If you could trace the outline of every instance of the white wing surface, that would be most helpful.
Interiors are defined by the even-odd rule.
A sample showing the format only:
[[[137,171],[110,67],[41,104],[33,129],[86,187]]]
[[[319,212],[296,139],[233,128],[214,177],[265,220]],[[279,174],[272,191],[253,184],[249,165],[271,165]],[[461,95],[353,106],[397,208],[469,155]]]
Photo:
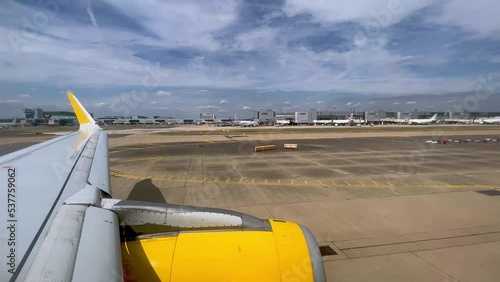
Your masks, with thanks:
[[[110,196],[107,138],[107,134],[101,129],[72,93],[67,93],[80,125],[79,131],[38,144],[16,152],[0,157],[0,219],[1,223],[0,232],[0,281],[99,281],[122,281],[121,259],[119,239],[119,224],[117,216],[112,212],[100,208],[101,198]]]

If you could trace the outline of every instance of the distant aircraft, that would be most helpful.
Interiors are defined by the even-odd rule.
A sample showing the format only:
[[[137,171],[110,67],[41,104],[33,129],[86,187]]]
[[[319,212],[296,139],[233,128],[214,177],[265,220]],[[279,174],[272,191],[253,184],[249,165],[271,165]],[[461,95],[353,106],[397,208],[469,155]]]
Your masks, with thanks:
[[[414,124],[418,125],[429,124],[436,122],[437,122],[437,115],[439,114],[435,113],[430,119],[410,119],[408,120],[408,124]]]
[[[290,125],[291,123],[291,121],[289,120],[276,120],[275,125],[278,126],[283,126]]]
[[[0,128],[8,128],[14,126],[18,125],[17,124],[17,118],[14,118],[12,122],[8,123],[9,122],[5,123],[0,123]]]
[[[237,125],[245,127],[255,127],[259,125],[259,123],[255,121],[249,121],[241,120],[237,122]]]
[[[117,119],[113,121],[113,124],[116,125],[127,125],[131,124],[129,119]]]
[[[471,119],[445,119],[444,122],[447,123],[452,123],[459,124],[457,123],[465,124],[469,124],[473,123],[473,120]]]
[[[344,120],[331,120],[331,124],[335,125],[338,126],[336,125],[341,125],[352,124],[353,122],[353,114],[351,114],[348,119]]]
[[[330,125],[332,124],[332,120],[313,120],[313,124],[318,125]]]
[[[500,123],[500,117],[494,117],[496,118],[491,118],[483,119],[482,121],[483,125],[484,123],[489,124],[496,124]]]
[[[58,122],[52,119],[47,119],[44,121],[44,125],[47,126],[57,126],[59,125]]]
[[[239,212],[221,209],[115,199],[111,198],[110,175],[108,160],[107,133],[101,129],[73,94],[67,94],[81,128],[77,131],[0,157],[0,182],[3,188],[0,194],[0,218],[4,225],[0,230],[0,281],[321,281],[326,281],[324,266],[318,245],[312,233],[305,227],[289,221],[256,218]]]
[[[356,120],[354,119],[354,115],[355,114],[351,113],[348,119],[342,120],[314,120],[313,122],[314,124],[329,125],[336,125],[334,126],[343,125],[347,125],[347,124],[351,125],[364,123],[364,120]]]

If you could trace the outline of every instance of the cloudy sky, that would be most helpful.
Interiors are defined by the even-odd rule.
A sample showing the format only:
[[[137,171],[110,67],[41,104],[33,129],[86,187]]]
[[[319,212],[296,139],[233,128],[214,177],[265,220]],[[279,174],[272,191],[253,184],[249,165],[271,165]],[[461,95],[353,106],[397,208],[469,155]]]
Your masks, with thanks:
[[[498,95],[500,83],[500,7],[497,0],[432,0],[407,1],[399,0],[276,0],[202,0],[166,1],[154,0],[132,1],[105,0],[101,1],[84,0],[13,1],[4,0],[0,12],[0,117],[21,116],[23,107],[41,107],[45,109],[70,109],[64,93],[72,89],[84,104],[97,115],[131,115],[138,114],[183,117],[195,117],[202,112],[212,112],[222,117],[236,114],[244,115],[262,107],[285,111],[314,109],[384,109],[500,110]]]

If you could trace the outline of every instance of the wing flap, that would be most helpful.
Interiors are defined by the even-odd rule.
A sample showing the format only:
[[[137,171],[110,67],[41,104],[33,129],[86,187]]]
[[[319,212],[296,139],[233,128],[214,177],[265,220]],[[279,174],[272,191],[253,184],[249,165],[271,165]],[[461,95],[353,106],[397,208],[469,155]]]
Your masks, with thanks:
[[[111,195],[110,177],[108,155],[108,142],[107,133],[101,130],[99,137],[94,156],[88,181],[94,186],[105,192],[109,195]]]
[[[78,249],[72,281],[80,281],[84,282],[91,281],[123,281],[119,232],[119,220],[116,214],[111,211],[94,207],[89,207],[86,213]]]
[[[85,214],[86,207],[78,205],[63,205],[58,211],[51,225],[47,236],[44,240],[37,255],[34,259],[27,275],[25,281],[31,281],[35,282],[40,281],[42,277],[50,278],[51,281],[70,281],[72,276],[74,264],[77,254],[77,247],[79,243],[82,230],[82,224]]]

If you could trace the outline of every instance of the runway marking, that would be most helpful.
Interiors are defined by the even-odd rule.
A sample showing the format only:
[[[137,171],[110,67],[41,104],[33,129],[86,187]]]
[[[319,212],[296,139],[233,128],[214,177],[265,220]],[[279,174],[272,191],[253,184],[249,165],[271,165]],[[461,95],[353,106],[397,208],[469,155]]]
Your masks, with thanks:
[[[113,170],[110,176],[115,177],[140,180],[149,179],[156,181],[172,182],[193,183],[201,183],[225,185],[244,185],[267,186],[282,186],[305,187],[352,188],[375,188],[396,189],[397,186],[408,188],[417,188],[444,189],[496,189],[500,188],[500,184],[476,184],[472,185],[464,184],[451,184],[447,183],[429,184],[396,184],[390,183],[368,184],[360,185],[362,184],[353,184],[344,180],[342,181],[347,184],[338,183],[332,184],[325,184],[318,180],[306,180],[298,182],[292,179],[290,180],[289,184],[283,183],[280,179],[276,180],[272,180],[268,179],[260,180],[253,179],[249,182],[244,182],[245,178],[241,178],[237,181],[230,178],[224,181],[219,181],[219,178],[209,179],[206,177],[202,179],[199,179],[195,177],[189,178],[181,178],[172,176],[166,177],[162,177],[144,176],[129,174],[125,172]],[[333,183],[333,181],[329,181],[328,183]]]
[[[262,141],[269,141],[267,139],[259,138],[257,138],[257,140]]]
[[[138,161],[151,160],[164,159],[164,157],[152,157],[148,158],[140,158],[130,159],[126,159],[118,161],[115,162],[119,163],[130,162]]]
[[[213,141],[209,140],[204,140],[204,142],[211,143],[215,143]]]
[[[320,185],[320,186],[324,187],[328,187],[328,186],[317,180],[314,181]]]

